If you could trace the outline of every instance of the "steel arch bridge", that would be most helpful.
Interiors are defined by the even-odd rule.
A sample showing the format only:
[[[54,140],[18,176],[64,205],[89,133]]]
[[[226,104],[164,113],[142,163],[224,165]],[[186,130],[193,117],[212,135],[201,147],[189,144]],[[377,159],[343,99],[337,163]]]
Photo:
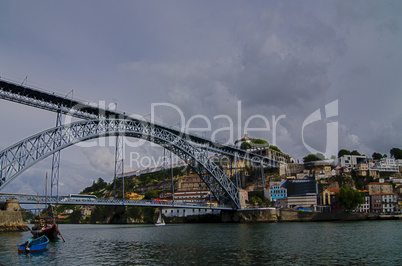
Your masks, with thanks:
[[[186,161],[203,180],[208,186],[215,197],[220,201],[228,197],[234,204],[236,208],[240,208],[238,190],[235,185],[225,174],[208,156],[207,152],[192,144],[180,135],[176,135],[153,124],[146,122],[134,121],[119,119],[98,119],[96,120],[85,120],[49,129],[25,139],[0,152],[0,165],[1,163],[0,176],[1,184],[0,189],[30,167],[54,153],[80,142],[96,138],[103,137],[120,135],[144,139],[162,146],[169,150],[182,159]]]
[[[14,102],[57,113],[59,115],[64,114],[85,120],[66,125],[57,124],[55,128],[49,129],[25,139],[0,152],[0,190],[7,184],[27,169],[48,156],[55,155],[61,150],[79,142],[101,137],[123,135],[136,138],[142,138],[167,148],[189,164],[207,185],[218,200],[227,199],[233,202],[235,208],[239,208],[238,188],[233,183],[215,163],[207,157],[208,152],[220,154],[230,157],[253,162],[265,167],[278,168],[281,162],[227,145],[223,145],[201,137],[182,132],[170,127],[151,123],[129,116],[124,113],[104,109],[98,106],[51,93],[1,79],[0,84],[0,99]],[[122,119],[110,119],[110,117],[117,117]]]

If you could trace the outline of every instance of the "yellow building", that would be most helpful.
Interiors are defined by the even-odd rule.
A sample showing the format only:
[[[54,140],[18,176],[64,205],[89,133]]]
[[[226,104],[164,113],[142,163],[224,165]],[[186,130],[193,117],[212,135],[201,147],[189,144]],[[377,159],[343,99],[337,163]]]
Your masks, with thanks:
[[[136,200],[141,200],[145,197],[142,195],[138,194],[134,192],[129,192],[125,194],[125,198],[127,199]]]
[[[358,163],[355,169],[356,170],[356,174],[359,176],[367,176],[369,173],[369,167],[367,163],[360,162],[362,163]]]
[[[331,199],[334,199],[335,195],[339,193],[340,191],[340,189],[338,188],[328,188],[323,191],[322,202],[323,205],[331,205]]]
[[[326,177],[332,177],[332,171],[331,166],[324,166],[324,170],[326,175]]]
[[[398,212],[402,212],[402,201],[398,201],[397,204],[396,211]]]

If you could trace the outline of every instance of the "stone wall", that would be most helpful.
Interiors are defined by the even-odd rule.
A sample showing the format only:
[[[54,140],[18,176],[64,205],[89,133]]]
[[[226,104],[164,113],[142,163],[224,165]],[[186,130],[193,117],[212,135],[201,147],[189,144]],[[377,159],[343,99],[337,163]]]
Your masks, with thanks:
[[[221,217],[221,221],[226,223],[231,222],[239,223],[262,222],[277,222],[278,220],[278,212],[276,209],[272,208],[267,208],[265,209],[255,209],[235,211],[222,211]]]
[[[364,220],[368,219],[368,214],[346,213],[333,213],[311,212],[307,212],[299,211],[291,209],[281,209],[267,208],[265,209],[254,209],[234,211],[222,211],[221,222],[230,223],[228,222],[239,223],[247,223],[270,222],[300,222],[323,221],[345,221]]]
[[[27,231],[29,230],[28,226],[24,223],[20,210],[19,203],[17,200],[7,200],[6,204],[1,207],[5,210],[0,210],[0,231]]]

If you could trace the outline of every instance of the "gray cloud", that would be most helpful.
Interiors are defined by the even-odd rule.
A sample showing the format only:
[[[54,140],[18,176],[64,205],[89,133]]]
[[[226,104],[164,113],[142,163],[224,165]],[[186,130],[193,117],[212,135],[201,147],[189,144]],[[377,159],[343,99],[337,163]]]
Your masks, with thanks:
[[[45,1],[32,3],[27,2],[5,2],[0,4],[0,75],[21,82],[28,74],[28,84],[65,94],[74,88],[74,97],[93,101],[118,102],[118,108],[130,114],[143,114],[148,120],[152,103],[169,103],[178,107],[188,122],[193,115],[201,115],[211,121],[211,132],[203,133],[210,137],[214,131],[230,125],[224,115],[232,119],[235,132],[234,139],[238,138],[237,128],[253,115],[262,115],[270,121],[270,132],[251,132],[253,137],[262,137],[274,142],[272,117],[286,116],[277,125],[276,143],[282,150],[299,159],[309,153],[302,141],[302,125],[306,118],[318,108],[325,117],[325,104],[338,100],[339,142],[340,148],[356,149],[370,155],[375,151],[388,152],[390,148],[400,146],[401,115],[400,106],[402,77],[400,73],[402,58],[401,12],[402,8],[400,1],[338,1],[334,3],[319,1],[254,1],[250,3],[242,1],[190,1],[122,2],[117,6],[101,0],[95,5],[80,1],[54,5]],[[113,167],[113,148],[97,148],[85,150],[73,149],[62,157],[71,167],[64,170],[72,177],[63,181],[66,194],[69,187],[76,192],[79,183],[88,184],[99,176],[110,179],[110,171]],[[1,132],[0,147],[4,148],[55,123],[55,114],[3,102],[0,106],[0,119],[7,127]],[[305,141],[317,150],[325,149],[326,135],[326,123],[333,120],[322,119],[305,128]],[[156,115],[159,122],[178,127],[180,120],[177,110],[159,107]],[[149,156],[160,156],[161,149],[150,149],[145,145],[138,148],[127,148],[127,153],[134,151]],[[205,120],[198,118],[191,122],[191,127],[205,127]],[[43,174],[27,172],[22,178],[40,179]],[[263,119],[255,119],[249,124],[254,127],[264,127]],[[215,137],[228,140],[229,132],[222,131]],[[39,189],[32,183],[25,191]],[[237,106],[240,100],[242,110],[239,118]]]

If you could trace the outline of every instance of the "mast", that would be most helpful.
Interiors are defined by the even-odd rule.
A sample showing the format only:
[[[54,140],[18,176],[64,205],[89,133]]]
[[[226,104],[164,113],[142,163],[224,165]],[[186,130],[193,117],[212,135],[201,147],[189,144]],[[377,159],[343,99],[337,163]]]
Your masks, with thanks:
[[[46,171],[46,176],[45,181],[46,179],[45,186],[45,208],[47,208],[47,180],[48,176],[47,178],[47,173]]]

